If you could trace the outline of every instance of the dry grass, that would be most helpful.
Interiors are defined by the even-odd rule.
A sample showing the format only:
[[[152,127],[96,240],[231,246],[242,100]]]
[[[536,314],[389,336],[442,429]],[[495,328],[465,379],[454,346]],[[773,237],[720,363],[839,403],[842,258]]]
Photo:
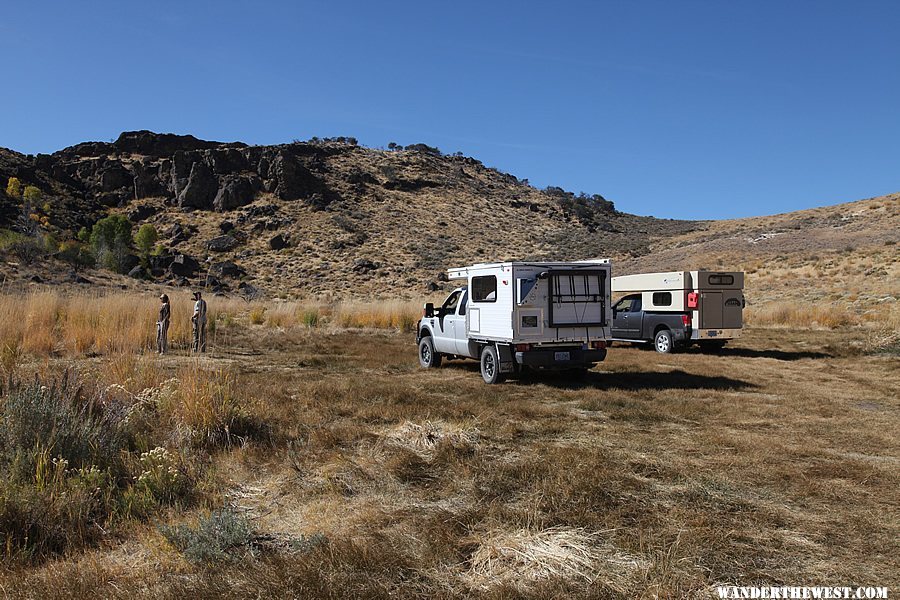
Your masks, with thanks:
[[[13,364],[22,353],[36,356],[63,355],[67,356],[108,355],[146,351],[155,348],[155,324],[158,308],[156,300],[132,293],[111,293],[104,295],[65,295],[55,291],[41,291],[25,294],[0,294],[0,352],[3,364]],[[209,334],[213,347],[227,343],[227,335],[218,332],[240,322],[282,329],[307,328],[328,325],[332,327],[414,330],[419,310],[415,302],[377,301],[370,303],[349,303],[257,301],[250,303],[235,299],[214,298],[208,301]],[[181,294],[171,294],[172,312],[169,341],[172,351],[186,350],[190,346],[192,301],[187,292]]]
[[[452,361],[436,372],[418,369],[411,335],[392,331],[250,325],[244,315],[232,325],[231,344],[203,358],[120,355],[77,360],[138,397],[146,386],[161,390],[172,377],[178,381],[171,398],[148,403],[147,422],[175,432],[167,415],[180,414],[199,431],[222,430],[218,401],[229,396],[258,400],[242,406],[269,429],[265,436],[249,436],[200,457],[206,475],[195,477],[204,493],[202,507],[177,510],[159,518],[170,525],[190,521],[222,505],[247,518],[258,535],[259,555],[209,568],[187,564],[154,527],[137,522],[95,547],[24,569],[15,567],[0,575],[0,590],[12,597],[305,597],[708,597],[716,583],[787,585],[821,581],[894,586],[900,584],[894,564],[900,533],[896,511],[900,452],[896,437],[900,372],[894,355],[869,351],[892,341],[864,328],[808,331],[753,328],[716,358],[692,352],[666,356],[631,348],[614,348],[606,361],[579,384],[551,376],[484,386],[473,363]],[[194,397],[213,400],[195,409],[180,406]],[[206,380],[190,383],[195,368],[204,370]]]

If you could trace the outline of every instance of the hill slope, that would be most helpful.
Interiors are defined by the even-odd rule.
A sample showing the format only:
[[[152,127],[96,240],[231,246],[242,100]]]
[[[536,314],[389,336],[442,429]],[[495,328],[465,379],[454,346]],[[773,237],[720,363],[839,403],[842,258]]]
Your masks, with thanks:
[[[473,158],[444,155],[422,144],[393,152],[364,148],[345,138],[265,147],[203,141],[192,137],[130,131],[112,143],[83,143],[50,155],[28,157],[6,150],[0,151],[0,186],[12,175],[40,188],[49,200],[49,221],[65,235],[90,225],[109,211],[126,214],[134,224],[151,223],[160,231],[167,254],[184,254],[199,261],[200,268],[188,274],[187,284],[206,283],[209,264],[232,261],[238,269],[213,268],[213,288],[235,289],[238,278],[270,294],[417,295],[442,284],[438,277],[449,265],[517,258],[567,259],[600,256],[622,257],[645,252],[652,241],[696,229],[697,223],[641,217],[619,212],[600,196],[577,197],[560,189],[541,191],[512,176],[487,167]],[[154,273],[161,280],[185,284],[180,268],[173,275],[162,260]],[[0,225],[10,226],[22,208],[7,201]]]

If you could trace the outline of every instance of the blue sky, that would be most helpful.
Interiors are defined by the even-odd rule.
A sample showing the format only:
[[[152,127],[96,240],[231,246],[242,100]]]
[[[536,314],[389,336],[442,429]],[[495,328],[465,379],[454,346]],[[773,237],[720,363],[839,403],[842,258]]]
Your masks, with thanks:
[[[4,89],[0,97],[0,144],[25,153],[50,152],[85,140],[110,140],[124,130],[142,129],[193,134],[201,138],[268,144],[320,136],[353,136],[369,147],[425,142],[447,152],[461,151],[540,186],[557,185],[573,191],[602,194],[624,211],[670,218],[724,218],[774,213],[864,198],[900,190],[900,1],[626,2],[368,2],[8,2],[0,16],[0,60]]]

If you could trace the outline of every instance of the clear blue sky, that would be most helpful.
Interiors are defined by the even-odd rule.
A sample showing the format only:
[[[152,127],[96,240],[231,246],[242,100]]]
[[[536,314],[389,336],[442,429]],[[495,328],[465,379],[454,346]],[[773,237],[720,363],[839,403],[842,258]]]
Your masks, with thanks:
[[[719,218],[765,214],[853,200],[900,190],[900,1],[844,1],[474,2],[338,2],[107,2],[7,2],[0,20],[0,64],[4,78],[0,103],[0,144],[25,153],[50,152],[80,141],[114,139],[122,130],[147,129],[265,145],[315,136],[353,136],[369,147],[425,142],[447,152],[461,151],[540,186],[557,185],[576,192],[601,193],[624,211],[674,218]]]

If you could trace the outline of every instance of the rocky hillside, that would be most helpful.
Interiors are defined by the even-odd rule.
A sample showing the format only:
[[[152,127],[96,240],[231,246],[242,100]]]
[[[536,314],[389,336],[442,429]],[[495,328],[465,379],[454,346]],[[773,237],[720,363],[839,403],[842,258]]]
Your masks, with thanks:
[[[253,146],[200,140],[194,137],[143,131],[123,133],[114,143],[87,142],[47,155],[28,156],[0,148],[0,190],[11,176],[42,190],[41,207],[25,207],[43,218],[45,228],[64,240],[110,213],[125,214],[135,226],[151,222],[159,232],[162,251],[147,270],[133,269],[133,278],[175,285],[199,285],[224,293],[261,293],[266,295],[415,296],[447,286],[440,275],[450,265],[506,259],[566,259],[607,256],[617,259],[645,255],[653,243],[704,228],[701,223],[640,217],[620,212],[601,196],[577,196],[557,188],[537,190],[524,181],[486,166],[474,158],[445,155],[423,144],[385,151],[360,147],[351,139],[316,140],[273,146]],[[54,260],[32,267],[9,261],[2,276],[8,280],[22,280],[37,268],[42,282],[63,283],[77,277]],[[14,228],[23,213],[23,205],[0,192],[0,228]],[[109,280],[108,276],[95,273],[93,279]]]

